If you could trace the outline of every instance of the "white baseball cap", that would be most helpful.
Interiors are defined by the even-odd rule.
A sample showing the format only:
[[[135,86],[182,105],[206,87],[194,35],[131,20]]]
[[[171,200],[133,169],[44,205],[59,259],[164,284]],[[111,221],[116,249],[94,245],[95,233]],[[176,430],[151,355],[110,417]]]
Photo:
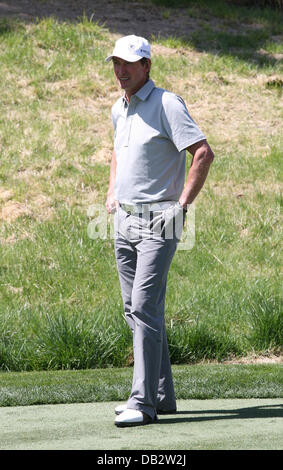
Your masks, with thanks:
[[[108,62],[114,57],[118,57],[129,62],[135,62],[139,60],[144,57],[146,58],[150,58],[150,45],[148,41],[144,38],[133,35],[129,35],[121,38],[116,41],[114,49],[112,55],[108,56],[104,61]]]

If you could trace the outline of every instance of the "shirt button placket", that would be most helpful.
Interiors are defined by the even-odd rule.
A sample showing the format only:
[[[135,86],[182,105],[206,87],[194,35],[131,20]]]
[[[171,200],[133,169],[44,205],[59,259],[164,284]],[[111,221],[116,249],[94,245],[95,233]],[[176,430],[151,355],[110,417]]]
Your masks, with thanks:
[[[131,132],[132,122],[133,121],[137,103],[136,102],[136,98],[137,97],[133,96],[129,104],[127,116],[127,144],[129,145],[130,136]]]

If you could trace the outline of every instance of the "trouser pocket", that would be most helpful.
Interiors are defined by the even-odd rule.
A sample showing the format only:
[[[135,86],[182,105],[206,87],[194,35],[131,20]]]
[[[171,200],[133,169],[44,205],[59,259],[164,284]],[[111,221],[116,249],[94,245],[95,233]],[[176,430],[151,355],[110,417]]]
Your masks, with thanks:
[[[163,212],[163,216],[161,236],[166,239],[170,239],[177,238],[179,241],[181,238],[183,229],[186,216],[186,212],[182,206],[178,202],[176,204],[170,207]]]

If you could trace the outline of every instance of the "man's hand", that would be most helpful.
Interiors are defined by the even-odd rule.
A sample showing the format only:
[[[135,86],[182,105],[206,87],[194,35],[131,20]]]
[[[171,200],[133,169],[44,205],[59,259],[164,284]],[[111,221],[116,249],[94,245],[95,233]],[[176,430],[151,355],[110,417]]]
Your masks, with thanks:
[[[112,192],[108,194],[107,195],[106,204],[105,204],[107,212],[110,214],[111,213],[113,213],[118,209],[119,205],[118,201],[115,198],[113,193]]]

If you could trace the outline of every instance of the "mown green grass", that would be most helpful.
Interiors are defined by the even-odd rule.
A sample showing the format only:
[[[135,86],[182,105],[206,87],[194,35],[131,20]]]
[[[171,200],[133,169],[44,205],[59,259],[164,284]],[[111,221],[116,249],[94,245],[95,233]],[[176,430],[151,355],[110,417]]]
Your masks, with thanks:
[[[111,401],[126,401],[130,392],[132,376],[132,368],[111,368],[107,369],[18,372],[0,372],[0,406],[23,406],[39,404],[72,403]],[[191,366],[181,365],[172,367],[174,379],[176,399],[206,399],[229,398],[282,398],[282,365],[276,364],[231,364],[199,364]]]
[[[112,239],[94,240],[88,237],[88,206],[104,203],[107,188],[112,141],[110,107],[120,94],[114,80],[111,65],[104,63],[104,58],[112,48],[114,39],[110,32],[84,17],[72,24],[49,18],[29,25],[5,19],[0,20],[0,87],[1,105],[0,128],[0,243],[0,368],[5,370],[80,369],[110,366],[122,367],[132,362],[131,336],[124,319]],[[205,133],[216,155],[209,177],[196,203],[196,243],[191,251],[177,251],[169,274],[166,304],[166,322],[172,363],[197,362],[205,358],[221,360],[250,353],[279,353],[283,343],[281,273],[282,138],[280,120],[282,116],[280,75],[283,61],[258,53],[264,46],[269,54],[280,53],[277,35],[282,34],[277,16],[268,11],[250,10],[232,8],[230,17],[224,5],[221,12],[193,3],[194,16],[208,22],[187,38],[152,37],[153,46],[166,47],[153,57],[152,76],[157,85],[167,87],[183,96],[191,113]],[[221,21],[222,31],[212,29],[213,20]],[[226,29],[231,23],[235,31],[231,36]]]

